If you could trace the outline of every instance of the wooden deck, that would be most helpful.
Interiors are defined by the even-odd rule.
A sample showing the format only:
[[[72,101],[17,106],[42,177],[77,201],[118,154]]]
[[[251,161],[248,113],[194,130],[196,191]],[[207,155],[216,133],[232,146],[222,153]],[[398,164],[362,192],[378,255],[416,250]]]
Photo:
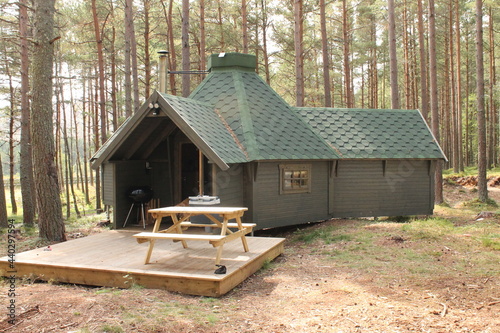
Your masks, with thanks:
[[[138,244],[133,236],[137,231],[126,231],[109,231],[86,237],[53,245],[50,252],[42,248],[16,254],[15,267],[17,277],[32,276],[46,281],[53,280],[68,283],[125,288],[135,284],[150,288],[164,289],[188,294],[217,297],[225,294],[262,267],[265,260],[271,260],[283,253],[284,238],[247,237],[250,252],[244,252],[241,241],[233,241],[224,245],[221,263],[227,267],[227,274],[214,274],[214,260],[217,250],[207,242],[192,241],[188,242],[189,248],[184,249],[180,243],[167,240],[157,240],[150,264],[145,265],[144,260],[149,243]],[[0,259],[0,273],[4,276],[11,275],[7,256]]]

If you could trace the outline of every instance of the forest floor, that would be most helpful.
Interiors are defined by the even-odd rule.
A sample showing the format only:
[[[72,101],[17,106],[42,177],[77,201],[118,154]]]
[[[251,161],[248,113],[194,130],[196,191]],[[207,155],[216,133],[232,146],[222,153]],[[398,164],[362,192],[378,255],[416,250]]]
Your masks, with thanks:
[[[273,236],[286,237],[285,252],[223,297],[213,298],[183,295],[162,290],[143,289],[137,286],[130,289],[103,288],[28,281],[19,281],[16,291],[18,305],[16,326],[9,325],[6,318],[0,322],[0,332],[238,332],[500,332],[500,226],[499,207],[471,203],[477,196],[476,188],[447,183],[444,193],[447,205],[437,206],[433,217],[417,217],[404,221],[397,219],[336,219],[320,223],[273,231]],[[500,188],[491,188],[490,197],[500,203]],[[7,292],[1,292],[0,297],[5,313],[8,300]],[[477,217],[482,210],[494,212]],[[0,288],[9,290],[4,281]]]

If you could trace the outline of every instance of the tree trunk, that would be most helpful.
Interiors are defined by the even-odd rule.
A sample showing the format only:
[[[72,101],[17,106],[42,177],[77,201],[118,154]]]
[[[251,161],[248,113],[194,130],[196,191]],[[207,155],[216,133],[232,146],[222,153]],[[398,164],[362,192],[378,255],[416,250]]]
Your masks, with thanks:
[[[10,106],[9,119],[9,138],[8,142],[9,150],[9,185],[11,208],[13,215],[17,215],[17,205],[15,193],[14,169],[15,163],[14,149],[15,143],[15,128],[14,124],[16,118],[14,113],[17,108],[15,100],[15,91],[13,83],[13,78],[11,74],[9,61],[7,59],[7,51],[4,44],[4,48],[3,52],[5,59],[4,63],[5,65],[5,76],[7,76],[8,83],[9,87],[9,102]]]
[[[436,42],[435,12],[434,0],[429,0],[429,16],[428,20],[429,28],[429,50],[430,94],[431,124],[432,131],[435,137],[440,142],[439,119],[438,97],[437,76]],[[435,203],[440,205],[443,201],[442,165],[442,161],[436,161],[435,182]]]
[[[130,60],[132,80],[133,90],[133,102],[134,112],[138,110],[140,106],[139,87],[138,71],[137,54],[137,46],[135,34],[134,20],[133,5],[133,0],[125,0],[125,18],[126,32],[125,39],[129,41],[130,49]]]
[[[489,45],[489,71],[490,75],[489,84],[489,121],[488,138],[489,144],[487,145],[489,148],[487,168],[490,168],[496,166],[498,144],[497,146],[498,138],[498,126],[497,128],[498,118],[496,108],[495,92],[496,80],[495,55],[495,48],[493,11],[490,5],[489,12],[489,25],[488,29]]]
[[[99,101],[98,101],[100,112],[100,128],[101,144],[105,143],[107,139],[106,122],[107,116],[106,118],[105,91],[105,76],[104,78],[105,71],[104,67],[103,46],[102,36],[101,38],[98,16],[97,15],[96,0],[92,0],[92,9],[94,28],[95,38],[97,45],[98,66],[99,66],[98,74],[99,78]]]
[[[246,0],[242,0],[242,26],[243,54],[247,54],[249,49],[248,46],[248,30],[247,9],[247,2]]]
[[[190,71],[190,52],[189,29],[189,6],[190,8],[189,0],[182,0],[182,67],[183,71]],[[190,93],[190,74],[182,74],[182,97],[188,97]]]
[[[53,44],[58,38],[54,34],[54,24],[55,0],[35,0],[34,29],[35,51],[33,55],[32,72],[33,83],[31,132],[32,136],[34,171],[34,176],[38,200],[40,237],[53,241],[66,241],[65,228],[62,216],[62,208],[59,193],[59,185],[55,163],[52,99],[52,73],[54,49]]]
[[[34,190],[35,186],[33,179],[33,169],[32,152],[30,128],[29,77],[29,61],[28,32],[28,12],[27,8],[28,4],[28,0],[19,0],[19,23],[20,45],[21,77],[21,127],[20,150],[20,181],[22,197],[23,215],[23,224],[28,227],[34,226],[34,222],[36,206],[35,205],[36,199]]]
[[[476,0],[476,65],[477,85],[476,89],[477,97],[477,114],[478,148],[478,197],[480,201],[485,202],[488,200],[487,178],[486,153],[486,130],[485,109],[484,100],[485,102],[484,81],[483,38],[483,17],[482,0]]]
[[[8,218],[6,202],[5,187],[3,176],[1,177],[0,178],[0,228],[7,228],[8,226]],[[1,157],[1,153],[0,155],[0,175],[3,175],[3,169]]]
[[[111,88],[109,94],[111,99],[112,109],[112,116],[113,132],[116,131],[119,126],[118,120],[122,112],[119,112],[118,108],[117,93],[117,88],[116,55],[116,28],[114,24],[111,29],[110,52],[110,60],[111,74],[110,72]],[[113,20],[115,19],[113,6],[111,6],[111,12],[110,14]]]
[[[302,0],[294,0],[294,34],[295,56],[295,70],[296,92],[296,106],[300,107],[304,106],[304,85],[303,50],[303,4]]]
[[[455,16],[456,50],[456,64],[457,62],[456,71],[456,87],[457,111],[456,109],[458,122],[457,129],[457,137],[459,138],[458,155],[458,164],[459,162],[458,170],[463,172],[464,168],[463,156],[462,127],[462,94],[461,71],[462,66],[461,57],[461,42],[459,6],[459,0],[456,0]]]
[[[347,0],[342,0],[342,22],[343,44],[343,55],[344,77],[345,102],[348,109],[354,107],[354,103],[352,89],[351,81],[350,50],[350,40],[349,17],[347,7]]]
[[[85,162],[83,165],[83,184],[85,195],[85,202],[88,206],[91,202],[90,201],[89,187],[88,162],[86,162],[90,160],[87,147],[91,146],[89,143],[90,133],[88,133],[90,130],[90,126],[88,126],[88,120],[89,118],[87,108],[88,103],[86,102],[89,98],[88,94],[86,93],[86,89],[87,85],[84,81],[82,85],[83,87],[83,106],[82,104],[83,110],[82,114],[83,132],[83,157]]]
[[[94,152],[96,152],[99,148],[99,110],[96,106],[95,100],[96,101],[98,100],[97,91],[98,83],[97,85],[97,81],[95,85],[96,89],[94,95],[94,111],[93,116],[94,114],[93,120],[94,120],[93,124],[94,132]],[[101,190],[100,192],[101,187],[100,174],[101,169],[100,168],[95,171],[95,188],[96,196],[95,201],[96,199],[95,208],[98,213],[102,212],[101,197]],[[96,75],[97,77],[97,71],[95,68]]]
[[[200,70],[206,70],[206,42],[205,23],[205,2],[204,0],[200,0]]]
[[[396,35],[394,0],[388,0],[388,7],[389,29],[389,45],[390,67],[390,74],[391,96],[391,109],[400,109],[399,89],[398,82],[398,72],[396,42]]]
[[[326,22],[326,9],[325,0],[320,0],[320,16],[322,47],[323,70],[324,92],[324,107],[332,107],[331,94],[330,71],[329,55],[328,48],[328,40]]]
[[[143,0],[144,12],[144,59],[145,75],[144,79],[145,83],[145,95],[147,99],[150,95],[151,75],[151,67],[149,47],[150,35],[150,0]],[[138,108],[140,106],[139,102]],[[137,101],[140,102],[140,100]]]
[[[133,113],[132,83],[131,64],[131,41],[129,36],[131,35],[130,28],[129,20],[130,13],[128,0],[124,2],[125,6],[125,27],[124,50],[124,82],[125,104],[125,115],[128,119]],[[94,2],[96,0],[91,0]]]
[[[267,29],[269,25],[267,13],[267,5],[266,0],[261,0],[260,4],[261,4],[262,24],[262,46],[264,65],[265,73],[265,77],[266,83],[270,85],[270,70],[269,57],[267,45]]]

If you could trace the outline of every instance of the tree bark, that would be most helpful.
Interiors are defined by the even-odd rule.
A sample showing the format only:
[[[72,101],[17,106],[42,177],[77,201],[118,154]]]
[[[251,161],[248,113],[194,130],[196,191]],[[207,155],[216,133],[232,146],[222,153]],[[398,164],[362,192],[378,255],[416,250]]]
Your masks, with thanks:
[[[8,218],[6,202],[5,187],[3,176],[1,177],[0,178],[0,228],[7,228],[8,226]],[[0,175],[3,175],[3,169],[1,157],[1,153],[0,155]]]
[[[65,228],[62,216],[62,207],[59,195],[59,184],[55,162],[52,99],[52,75],[54,48],[53,44],[59,38],[54,35],[54,24],[55,0],[35,0],[34,34],[35,48],[32,66],[33,89],[32,102],[32,116],[31,129],[33,149],[34,176],[37,194],[39,214],[39,236],[52,241],[66,241]]]
[[[97,44],[97,49],[98,63],[99,71],[98,69],[99,83],[99,101],[98,101],[100,113],[100,128],[101,144],[105,143],[107,139],[106,122],[106,111],[105,100],[106,102],[105,93],[105,76],[104,78],[105,71],[104,67],[103,44],[102,37],[101,37],[98,17],[97,15],[96,0],[92,0],[92,9],[94,28],[95,39]]]
[[[249,49],[248,46],[248,30],[247,9],[247,2],[246,0],[242,0],[242,26],[243,54],[247,54]]]
[[[264,66],[266,83],[270,85],[270,71],[269,56],[267,44],[267,30],[269,25],[267,13],[267,5],[266,0],[261,0],[260,5],[261,5],[262,23],[262,46]]]
[[[150,35],[150,4],[151,6],[150,0],[143,0],[144,12],[144,59],[145,75],[144,79],[145,83],[145,96],[148,97],[150,96],[151,74],[151,67],[149,47]],[[138,108],[141,105],[139,104]]]
[[[35,186],[33,179],[33,169],[32,152],[30,128],[29,75],[29,60],[28,31],[28,12],[27,8],[28,4],[28,0],[19,0],[19,23],[20,45],[21,77],[21,127],[20,150],[20,181],[22,197],[23,213],[23,223],[25,226],[32,227],[34,222],[36,207],[35,203],[36,199],[34,190]]]
[[[345,102],[347,108],[354,108],[354,103],[351,80],[350,51],[350,39],[349,17],[347,7],[347,0],[342,0],[342,22],[343,44],[343,55],[344,77]]]
[[[390,67],[390,74],[391,96],[391,109],[400,109],[399,89],[398,82],[398,72],[396,42],[396,32],[395,17],[394,0],[388,0],[388,7],[389,29],[389,45]]]
[[[130,51],[130,60],[132,80],[133,92],[133,104],[134,112],[138,110],[140,106],[139,87],[138,69],[137,56],[137,46],[135,34],[134,20],[133,5],[133,0],[125,0],[125,18],[126,32],[125,39],[129,41]]]
[[[183,71],[190,71],[190,52],[189,29],[189,9],[190,7],[189,0],[183,0],[182,3],[182,67]],[[188,97],[190,93],[190,74],[182,74],[182,97]]]
[[[15,159],[14,152],[15,138],[14,140],[15,132],[15,112],[16,108],[15,95],[15,91],[13,83],[13,78],[11,73],[9,61],[7,58],[7,51],[4,43],[3,42],[4,48],[3,53],[5,60],[4,62],[5,66],[5,76],[7,76],[8,83],[9,89],[9,129],[8,133],[9,139],[8,138],[9,154],[9,188],[10,194],[11,210],[13,215],[17,215],[17,205],[15,191],[14,173]]]
[[[319,7],[320,5],[320,25],[322,44],[323,73],[324,89],[324,107],[332,107],[331,93],[330,72],[330,67],[328,47],[328,40],[326,22],[326,9],[325,0],[320,0]]]
[[[485,107],[484,77],[483,40],[483,5],[482,0],[476,0],[476,74],[477,111],[477,120],[478,142],[478,197],[480,201],[485,202],[488,200],[487,180],[486,151],[486,130]]]
[[[296,92],[296,106],[300,107],[304,106],[304,85],[303,50],[303,4],[302,0],[294,0],[294,34],[295,56],[295,70]]]
[[[438,96],[437,77],[436,41],[435,14],[435,9],[434,0],[429,0],[429,16],[428,20],[429,28],[429,50],[430,96],[431,122],[431,128],[436,140],[440,141]],[[435,203],[440,204],[444,201],[443,196],[442,171],[442,161],[436,161],[435,182]]]
[[[200,70],[206,70],[206,41],[205,22],[205,2],[204,0],[200,0]]]

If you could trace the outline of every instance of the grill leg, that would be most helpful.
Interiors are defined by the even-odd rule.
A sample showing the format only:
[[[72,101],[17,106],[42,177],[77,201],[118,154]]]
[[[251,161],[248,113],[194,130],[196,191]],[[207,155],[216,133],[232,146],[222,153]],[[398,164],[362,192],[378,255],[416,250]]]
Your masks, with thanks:
[[[143,229],[146,229],[145,212],[144,214],[144,205],[141,201],[141,209],[142,219],[143,225]]]
[[[123,225],[123,229],[125,227],[129,218],[131,213],[134,206],[134,203],[132,203],[132,204],[129,211],[125,221]]]

